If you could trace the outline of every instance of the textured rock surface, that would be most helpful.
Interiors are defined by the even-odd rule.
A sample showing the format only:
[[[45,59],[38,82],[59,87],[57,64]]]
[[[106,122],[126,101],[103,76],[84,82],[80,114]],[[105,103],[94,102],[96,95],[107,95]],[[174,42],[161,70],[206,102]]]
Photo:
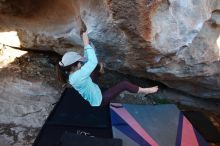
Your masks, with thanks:
[[[55,103],[60,96],[59,91],[60,91],[57,85],[57,81],[55,79],[54,66],[55,62],[53,56],[47,57],[41,54],[33,54],[18,50],[12,49],[7,47],[1,50],[0,63],[0,125],[0,146],[28,146],[32,144],[40,128],[44,122],[53,107],[52,103]]]
[[[217,45],[217,39],[219,38],[220,30],[219,26],[220,18],[219,14],[220,4],[219,0],[119,0],[97,0],[68,0],[64,1],[60,0],[55,1],[49,0],[19,0],[15,1],[11,0],[1,0],[0,3],[0,29],[2,32],[9,31],[15,31],[20,39],[20,47],[42,50],[53,50],[61,54],[70,49],[82,52],[82,43],[79,36],[80,23],[79,16],[83,19],[88,28],[89,36],[97,47],[97,52],[99,56],[104,57],[108,68],[129,74],[149,78],[160,81],[168,86],[188,93],[195,96],[206,98],[220,98],[220,77],[218,69],[219,67],[220,45]],[[8,41],[9,45],[19,45],[19,44],[10,44]],[[0,39],[3,44],[5,42]]]
[[[179,25],[174,24],[171,28],[177,30],[173,31],[168,31],[172,34],[170,36],[165,30],[157,36],[158,38],[154,40],[155,48],[164,48],[162,44],[170,45],[169,47],[165,45],[165,48],[170,48],[169,50],[163,49],[161,50],[168,54],[161,58],[161,59],[157,66],[147,68],[147,72],[155,74],[155,79],[158,79],[170,87],[178,89],[186,92],[196,96],[207,98],[219,98],[220,92],[220,75],[219,71],[220,63],[219,61],[220,57],[220,46],[218,43],[220,35],[220,28],[219,21],[220,15],[219,10],[212,8],[214,1],[203,3],[190,3],[190,1],[185,1],[187,5],[184,6],[189,9],[185,9],[184,13],[173,12],[172,8],[169,7],[169,12],[178,15],[173,18],[182,18],[178,20],[174,19],[174,23],[178,23]],[[200,12],[201,13],[193,12],[196,8],[201,9]],[[165,28],[164,24],[159,24],[163,31],[164,27]],[[169,36],[164,40],[165,36],[160,38],[161,35],[165,35]],[[190,15],[188,14],[195,14],[195,16]],[[168,20],[170,18],[163,18]],[[195,5],[193,8],[192,4]],[[204,22],[207,18],[208,20]],[[187,19],[191,19],[187,21]]]

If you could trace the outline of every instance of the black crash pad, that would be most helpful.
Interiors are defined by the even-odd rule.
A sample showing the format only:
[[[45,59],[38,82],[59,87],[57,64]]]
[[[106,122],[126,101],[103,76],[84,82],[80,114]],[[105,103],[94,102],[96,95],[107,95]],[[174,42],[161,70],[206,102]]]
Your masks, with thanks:
[[[99,138],[113,138],[112,134],[110,114],[110,110],[108,106],[104,107],[91,107],[88,102],[84,100],[78,92],[72,88],[67,88],[63,93],[60,99],[47,119],[35,141],[33,146],[53,146],[58,144],[60,140],[64,133],[69,132],[81,135],[84,135],[91,136]]]
[[[91,137],[87,136],[83,136],[77,135],[73,133],[65,133],[62,137],[60,142],[58,146],[122,146],[122,140],[118,139],[111,139]]]

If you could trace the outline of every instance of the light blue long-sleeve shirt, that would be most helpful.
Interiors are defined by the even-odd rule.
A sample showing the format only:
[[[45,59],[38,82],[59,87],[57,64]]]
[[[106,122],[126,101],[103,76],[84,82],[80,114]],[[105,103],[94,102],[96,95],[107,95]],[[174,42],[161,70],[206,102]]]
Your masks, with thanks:
[[[94,47],[93,49],[90,45],[86,45],[84,49],[84,56],[87,57],[87,61],[80,69],[73,73],[69,75],[69,83],[81,94],[83,98],[89,102],[91,106],[100,106],[102,100],[102,96],[101,91],[98,85],[94,83],[90,77],[90,75],[98,64],[98,61],[95,52]]]

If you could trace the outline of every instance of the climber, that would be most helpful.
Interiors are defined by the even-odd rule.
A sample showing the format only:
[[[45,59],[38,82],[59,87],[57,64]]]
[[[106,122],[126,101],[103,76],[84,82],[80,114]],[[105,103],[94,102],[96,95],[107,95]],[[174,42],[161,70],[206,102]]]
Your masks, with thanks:
[[[145,88],[139,87],[129,82],[125,81],[121,82],[110,88],[105,91],[101,92],[101,90],[97,84],[96,83],[96,78],[90,74],[93,74],[98,62],[93,45],[89,42],[89,38],[88,37],[87,32],[83,32],[82,37],[84,45],[84,57],[75,52],[68,52],[63,55],[62,59],[59,63],[58,67],[60,72],[61,77],[80,93],[83,98],[89,102],[91,106],[109,105],[108,104],[112,99],[118,95],[122,92],[126,90],[133,93],[140,93],[147,94],[154,93],[158,91],[158,86],[151,87],[149,88]],[[103,73],[103,65],[100,65],[100,72]]]

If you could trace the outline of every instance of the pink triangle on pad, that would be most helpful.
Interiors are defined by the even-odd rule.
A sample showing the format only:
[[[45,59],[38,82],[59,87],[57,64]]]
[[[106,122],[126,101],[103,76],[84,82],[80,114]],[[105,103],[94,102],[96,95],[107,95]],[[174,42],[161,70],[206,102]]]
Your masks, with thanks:
[[[181,146],[199,146],[199,145],[196,135],[194,131],[194,129],[192,125],[186,118],[186,117],[183,118],[183,122],[182,135]]]
[[[144,139],[151,145],[154,146],[159,146],[156,141],[151,138],[151,137],[141,126],[128,111],[124,108],[123,108],[121,104],[110,104],[112,105],[111,108],[114,111],[125,121],[126,121],[129,126],[134,130]],[[118,106],[119,108],[116,107]]]

